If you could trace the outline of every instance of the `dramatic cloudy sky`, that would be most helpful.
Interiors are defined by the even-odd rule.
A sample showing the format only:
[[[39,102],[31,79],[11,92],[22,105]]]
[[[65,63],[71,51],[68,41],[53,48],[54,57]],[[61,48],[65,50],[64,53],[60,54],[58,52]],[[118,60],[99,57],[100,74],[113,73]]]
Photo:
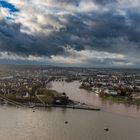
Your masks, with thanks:
[[[0,0],[0,63],[8,63],[31,64],[46,64],[72,66],[87,66],[110,67],[140,67],[140,0]]]

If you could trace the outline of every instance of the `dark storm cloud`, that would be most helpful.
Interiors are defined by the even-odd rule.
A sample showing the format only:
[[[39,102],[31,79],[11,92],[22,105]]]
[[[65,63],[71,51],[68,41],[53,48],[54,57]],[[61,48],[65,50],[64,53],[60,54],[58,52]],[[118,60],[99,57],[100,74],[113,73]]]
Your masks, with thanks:
[[[81,50],[88,46],[92,49],[102,50],[109,51],[117,51],[118,48],[112,48],[112,45],[116,45],[114,44],[110,44],[112,39],[113,38],[126,37],[130,41],[134,42],[135,43],[139,43],[140,41],[140,33],[138,30],[139,26],[138,25],[140,19],[139,18],[138,14],[137,13],[137,18],[130,18],[132,23],[132,25],[126,25],[125,21],[125,17],[124,17],[120,15],[114,15],[111,13],[104,13],[100,15],[93,14],[92,16],[82,15],[78,15],[78,18],[74,16],[69,16],[68,19],[69,23],[67,26],[67,30],[65,31],[59,32],[55,32],[49,36],[38,36],[34,37],[29,35],[24,34],[20,32],[20,25],[11,24],[9,25],[4,22],[0,22],[0,34],[1,38],[0,39],[4,44],[0,47],[1,51],[9,51],[26,55],[32,54],[35,55],[49,55],[60,53],[64,50],[60,47],[67,45],[68,44],[72,46],[77,50]],[[84,21],[91,22],[91,25],[84,23]],[[122,46],[118,46],[122,48],[124,47]]]
[[[86,0],[86,2],[91,1],[89,2],[93,2],[100,5],[104,5],[108,4],[117,3],[117,0]],[[63,3],[62,2],[64,3],[77,5],[77,7],[80,3],[81,2],[84,0],[59,0],[59,3]],[[58,1],[57,0],[57,2],[58,2]]]
[[[58,31],[54,31],[49,35],[39,34],[35,35],[33,34],[29,34],[21,32],[21,25],[13,22],[9,24],[5,19],[0,21],[0,52],[7,52],[12,53],[26,57],[30,55],[42,57],[41,56],[51,57],[51,55],[65,55],[65,48],[68,44],[72,48],[77,51],[86,50],[93,50],[114,53],[122,53],[134,58],[139,58],[140,50],[140,25],[139,27],[140,19],[140,10],[134,10],[130,8],[126,9],[121,9],[117,8],[118,0],[93,0],[95,4],[101,6],[102,8],[94,11],[82,12],[76,12],[72,14],[68,13],[69,14],[64,15],[64,18],[67,22],[64,29]],[[79,7],[79,1],[69,0],[62,0],[60,1],[69,4],[71,3]],[[106,60],[101,63],[111,64],[116,60]],[[54,28],[50,25],[48,25],[43,28]],[[109,4],[109,10],[102,10],[105,6],[107,9]],[[54,20],[59,21],[59,17]],[[113,8],[116,3],[116,9]],[[89,63],[93,63],[92,59]],[[48,16],[53,16],[52,14]]]
[[[89,46],[89,48],[94,49],[100,51],[117,52],[122,51],[127,54],[127,50],[131,49],[136,46],[129,46],[127,49],[125,45],[123,44],[121,45],[120,43],[121,39],[125,41],[126,45],[129,45],[130,42],[136,45],[137,47],[133,49],[139,49],[140,38],[139,23],[140,14],[134,15],[138,17],[136,18],[131,18],[131,17],[128,12],[129,19],[131,23],[129,24],[126,23],[127,21],[126,17],[122,15],[114,14],[117,11],[109,11],[109,12],[98,14],[99,13],[94,13],[89,16],[85,15],[79,15],[78,18],[74,17],[71,17],[69,18],[68,33],[72,35],[76,35],[78,37],[77,42],[77,46],[81,46],[86,47],[84,46]],[[85,20],[83,22],[82,18],[83,19]],[[80,18],[81,20],[79,20],[79,16]]]
[[[58,45],[56,44],[62,44],[58,42],[61,42],[59,38],[54,38],[50,36],[48,38],[44,36],[39,36],[33,37],[35,36],[25,34],[20,32],[20,25],[14,24],[10,24],[10,25],[5,22],[0,22],[0,51],[5,51],[13,53],[20,55],[25,56],[33,55],[40,56],[46,55],[49,56],[52,54],[58,54],[63,51],[61,47],[60,49]]]
[[[70,15],[67,17],[68,23],[66,26],[66,31],[54,32],[49,36],[39,36],[33,37],[35,36],[25,34],[20,32],[20,25],[14,24],[8,24],[4,21],[0,23],[0,39],[2,43],[4,44],[0,46],[1,51],[9,51],[26,55],[32,54],[35,55],[50,55],[60,53],[63,51],[62,46],[66,46],[68,44],[72,46],[77,50],[87,49],[86,48],[87,45],[91,49],[93,49],[112,52],[113,51],[117,51],[118,48],[112,48],[112,45],[116,45],[114,44],[109,44],[111,43],[113,38],[116,39],[121,37],[125,37],[130,41],[136,44],[140,42],[140,33],[139,28],[140,14],[137,13],[132,15],[132,13],[130,13],[129,18],[131,21],[131,25],[127,25],[125,17],[121,15],[114,15],[113,11],[110,12],[98,14],[99,13],[93,13],[89,16],[85,14],[81,15],[80,14],[75,16]],[[124,47],[122,46],[118,46],[122,48]]]
[[[98,4],[103,5],[115,3],[117,3],[117,0],[92,0]]]

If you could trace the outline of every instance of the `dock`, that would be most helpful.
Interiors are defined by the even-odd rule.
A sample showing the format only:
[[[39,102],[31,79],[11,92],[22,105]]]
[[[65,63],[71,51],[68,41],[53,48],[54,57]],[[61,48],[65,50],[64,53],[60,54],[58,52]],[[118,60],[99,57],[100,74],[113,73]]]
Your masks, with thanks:
[[[100,108],[96,108],[87,106],[81,106],[75,105],[77,106],[73,105],[44,105],[46,106],[42,105],[35,105],[35,107],[51,107],[62,108],[75,109],[83,110],[96,111],[100,111],[101,109]]]

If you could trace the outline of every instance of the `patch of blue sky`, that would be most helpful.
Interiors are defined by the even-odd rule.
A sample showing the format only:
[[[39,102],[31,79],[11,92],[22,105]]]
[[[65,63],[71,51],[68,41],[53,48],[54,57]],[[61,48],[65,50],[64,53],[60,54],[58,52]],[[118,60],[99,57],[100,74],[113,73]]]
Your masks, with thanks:
[[[9,3],[5,0],[0,0],[0,6],[2,6],[4,8],[8,8],[11,13],[16,12],[18,12],[20,10],[13,5]]]
[[[14,14],[15,12],[19,12],[19,9],[17,8],[13,5],[9,3],[5,0],[0,0],[0,6],[4,7],[2,8],[7,8],[9,11],[9,16],[5,17],[5,19],[12,21],[14,20]]]
[[[7,20],[12,22],[13,20],[14,22],[14,19],[12,15],[7,16],[5,19],[7,19]]]

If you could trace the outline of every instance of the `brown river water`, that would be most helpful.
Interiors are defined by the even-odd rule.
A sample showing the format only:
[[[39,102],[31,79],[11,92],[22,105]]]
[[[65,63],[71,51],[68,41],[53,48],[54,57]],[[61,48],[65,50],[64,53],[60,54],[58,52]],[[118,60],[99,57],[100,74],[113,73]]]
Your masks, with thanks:
[[[80,84],[78,81],[73,82],[69,83],[65,82],[52,82],[52,88],[57,91],[60,92],[65,92],[72,100],[79,101],[83,103],[83,102],[89,105],[91,105],[99,107],[104,111],[115,113],[127,116],[138,118],[140,119],[140,106],[133,105],[120,103],[115,103],[111,101],[103,100],[97,95],[95,93],[86,91],[87,90],[81,89],[79,88]]]
[[[79,82],[69,83],[53,82],[53,89],[57,90],[61,92],[65,92],[73,99],[93,105],[100,106],[102,109],[102,111],[95,111],[79,110],[55,108],[36,108],[34,113],[33,109],[25,108],[18,108],[10,106],[0,106],[0,140],[140,140],[140,124],[139,109],[133,106],[127,106],[120,104],[109,103],[107,102],[105,103],[100,100],[100,98],[92,93],[87,92],[78,88]],[[110,128],[108,132],[103,129],[107,127]],[[65,121],[68,121],[68,124],[65,124]]]

